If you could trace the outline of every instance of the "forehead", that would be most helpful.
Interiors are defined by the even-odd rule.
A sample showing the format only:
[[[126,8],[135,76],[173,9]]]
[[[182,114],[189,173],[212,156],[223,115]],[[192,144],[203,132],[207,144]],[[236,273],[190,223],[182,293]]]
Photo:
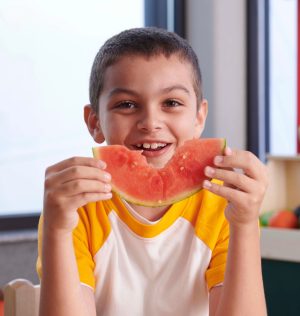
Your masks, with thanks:
[[[138,55],[126,55],[120,58],[106,69],[104,76],[104,81],[103,90],[110,88],[113,86],[123,84],[129,85],[133,84],[136,85],[140,83],[149,83],[153,84],[157,81],[157,84],[174,84],[179,82],[183,82],[189,86],[193,86],[194,82],[194,75],[192,66],[190,62],[182,58],[176,54],[171,55],[168,57],[162,54],[150,56],[150,57]]]

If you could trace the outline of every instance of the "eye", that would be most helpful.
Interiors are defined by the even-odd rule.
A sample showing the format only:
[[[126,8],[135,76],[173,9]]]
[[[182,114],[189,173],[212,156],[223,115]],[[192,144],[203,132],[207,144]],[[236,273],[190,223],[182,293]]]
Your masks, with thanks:
[[[176,107],[184,105],[182,103],[178,101],[173,99],[168,99],[170,100],[165,101],[165,105],[168,107]]]
[[[136,108],[136,104],[130,101],[122,101],[118,103],[117,103],[115,107],[115,108],[122,109],[132,109]]]

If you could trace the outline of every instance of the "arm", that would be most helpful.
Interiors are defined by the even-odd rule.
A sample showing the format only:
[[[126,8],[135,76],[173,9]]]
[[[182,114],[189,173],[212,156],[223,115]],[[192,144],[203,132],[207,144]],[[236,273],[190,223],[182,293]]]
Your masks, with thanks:
[[[96,315],[95,308],[95,302],[92,304],[88,304],[90,301],[88,293],[84,288],[89,289],[80,283],[72,242],[72,233],[68,234],[59,234],[43,231],[43,247],[42,251],[43,273],[41,283],[41,292],[40,315]]]
[[[267,177],[265,167],[255,156],[248,152],[242,151],[231,151],[228,147],[222,160],[214,163],[220,168],[214,169],[206,168],[206,174],[210,176],[224,181],[224,186],[205,183],[205,187],[211,191],[227,199],[229,203],[225,211],[225,215],[229,223],[230,231],[230,235],[225,276],[223,286],[211,289],[210,294],[210,316],[258,315],[267,315],[264,294],[262,277],[261,264],[259,232],[258,219],[260,208],[267,185]],[[231,168],[237,168],[243,170],[242,174]]]
[[[77,226],[78,220],[77,208],[89,202],[106,199],[111,197],[110,186],[108,186],[109,178],[105,178],[104,164],[92,158],[71,158],[47,169],[45,183],[44,206],[44,215],[42,245],[42,273],[41,288],[40,315],[47,316],[73,315],[71,316],[96,315],[95,305],[93,291],[80,283],[73,245],[72,231]]]
[[[212,288],[210,292],[210,316],[219,315],[261,315],[267,315],[264,298],[263,285],[261,273],[261,267],[259,247],[258,227],[257,222],[252,232],[249,228],[249,240],[243,240],[247,234],[243,232],[242,234],[231,232],[225,276],[224,282],[223,286]],[[248,248],[245,249],[246,244]]]

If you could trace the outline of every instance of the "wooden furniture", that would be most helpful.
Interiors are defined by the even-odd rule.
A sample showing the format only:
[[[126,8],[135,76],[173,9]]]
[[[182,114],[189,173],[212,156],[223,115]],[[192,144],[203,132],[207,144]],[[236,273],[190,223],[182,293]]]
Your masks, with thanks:
[[[263,209],[264,211],[280,209],[281,208],[294,208],[300,204],[300,156],[290,157],[279,156],[277,157],[269,156],[267,166],[269,173],[270,181],[269,186],[263,205]]]
[[[299,315],[300,307],[299,292],[300,294],[300,229],[287,229],[261,228],[261,242],[262,266],[265,292],[268,310],[268,315],[276,316],[289,315]],[[263,205],[262,210],[266,212],[268,211],[284,209],[293,209],[300,204],[300,156],[294,157],[269,157],[267,165],[270,179],[270,183]]]
[[[287,209],[293,209],[300,205],[300,156],[290,157],[275,157],[269,156],[267,165],[270,181],[268,189],[262,207],[263,212],[274,210]],[[268,259],[284,260],[300,263],[300,229],[284,229],[262,228],[261,239],[261,245],[262,257]]]
[[[8,283],[4,288],[4,316],[38,316],[39,309],[39,305],[40,289],[39,285],[34,285],[27,280],[23,279],[16,279]]]

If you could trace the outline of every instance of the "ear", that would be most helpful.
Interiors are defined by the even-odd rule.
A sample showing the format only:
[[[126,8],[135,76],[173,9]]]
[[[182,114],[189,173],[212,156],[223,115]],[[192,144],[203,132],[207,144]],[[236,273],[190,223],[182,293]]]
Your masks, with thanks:
[[[195,130],[195,138],[199,138],[201,135],[204,129],[207,115],[208,111],[208,102],[206,99],[202,99],[202,101],[200,102],[196,117]]]
[[[105,138],[102,132],[100,121],[99,117],[90,104],[84,106],[84,119],[89,131],[95,142],[99,143],[99,144],[105,141]]]

